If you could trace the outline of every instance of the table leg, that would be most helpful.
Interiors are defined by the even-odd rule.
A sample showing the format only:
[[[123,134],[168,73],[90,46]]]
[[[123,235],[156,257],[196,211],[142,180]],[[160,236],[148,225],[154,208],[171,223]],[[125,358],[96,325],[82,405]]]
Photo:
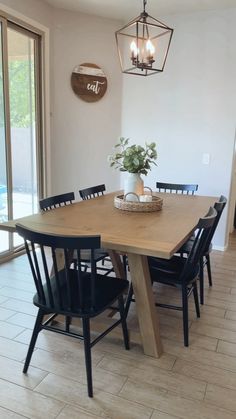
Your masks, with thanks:
[[[116,275],[116,277],[121,278],[125,278],[125,274],[123,264],[122,264],[120,255],[115,251],[111,250],[109,250],[109,255],[111,259],[112,264]]]
[[[159,358],[163,351],[160,335],[158,313],[155,304],[150,277],[148,264],[146,256],[134,254],[128,254],[128,260],[135,298],[137,314],[138,316],[141,337],[145,354],[151,356]]]

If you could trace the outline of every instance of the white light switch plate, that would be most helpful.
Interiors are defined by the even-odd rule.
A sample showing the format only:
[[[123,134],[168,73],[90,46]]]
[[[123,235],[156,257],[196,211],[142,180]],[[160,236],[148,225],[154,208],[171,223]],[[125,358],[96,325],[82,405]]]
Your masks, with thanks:
[[[203,153],[202,158],[202,164],[207,165],[209,165],[210,161],[210,154],[208,153]]]

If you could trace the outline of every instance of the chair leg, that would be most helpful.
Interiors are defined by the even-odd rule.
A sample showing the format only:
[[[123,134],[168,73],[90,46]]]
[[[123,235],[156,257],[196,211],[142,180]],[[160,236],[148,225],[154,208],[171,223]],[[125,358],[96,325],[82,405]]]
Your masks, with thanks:
[[[184,340],[184,344],[187,348],[189,345],[189,339],[188,320],[188,294],[186,285],[183,285],[182,288],[182,298],[183,316],[183,324]]]
[[[197,285],[197,281],[195,281],[193,285],[193,293],[195,305],[196,313],[197,317],[200,318],[200,309],[198,295]]]
[[[128,256],[124,255],[122,257],[123,266],[125,274],[124,280],[125,279],[127,279],[127,257]]]
[[[121,320],[123,335],[125,348],[128,350],[130,349],[129,342],[129,337],[127,325],[126,318],[126,312],[125,312],[123,296],[121,295],[118,299],[119,308]]]
[[[39,308],[38,313],[36,319],[35,324],[32,335],[28,350],[24,366],[23,371],[23,373],[27,373],[28,368],[31,360],[32,355],[36,342],[38,335],[41,330],[42,320],[43,322],[44,312],[40,309]]]
[[[65,322],[65,326],[66,332],[69,332],[70,330],[70,326],[72,319],[72,317],[70,316],[66,316]]]
[[[212,286],[212,281],[211,268],[210,259],[210,255],[208,255],[210,254],[206,255],[206,263],[208,275],[209,286]]]
[[[86,370],[87,380],[88,397],[93,397],[93,393],[92,372],[92,364],[91,355],[90,334],[90,321],[87,317],[82,319],[83,327],[84,344],[85,360]]]
[[[200,291],[200,302],[202,306],[204,303],[204,264],[203,257],[201,257],[200,260],[200,271],[199,275]]]
[[[130,285],[129,287],[127,296],[125,306],[125,316],[127,317],[129,310],[133,295],[133,287],[131,282],[130,281]]]

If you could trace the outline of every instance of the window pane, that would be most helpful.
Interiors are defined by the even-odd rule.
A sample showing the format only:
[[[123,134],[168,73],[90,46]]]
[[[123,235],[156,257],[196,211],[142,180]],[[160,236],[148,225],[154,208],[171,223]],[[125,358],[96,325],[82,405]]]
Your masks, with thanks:
[[[11,137],[12,169],[13,197],[13,218],[16,219],[37,212],[38,193],[37,186],[36,157],[36,120],[35,116],[36,112],[35,97],[35,67],[34,63],[35,51],[35,40],[29,36],[25,34],[8,27],[8,55],[9,77],[10,113]],[[14,234],[14,245],[18,245],[21,242],[18,236]]]

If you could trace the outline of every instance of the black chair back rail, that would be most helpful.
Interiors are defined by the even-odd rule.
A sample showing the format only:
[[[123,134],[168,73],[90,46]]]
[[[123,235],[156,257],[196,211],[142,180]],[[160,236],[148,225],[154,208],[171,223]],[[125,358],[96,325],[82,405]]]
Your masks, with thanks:
[[[169,260],[166,260],[149,257],[149,263],[150,273],[152,282],[159,282],[164,284],[181,288],[182,294],[182,305],[180,306],[169,305],[169,304],[156,303],[157,306],[183,311],[183,320],[184,342],[185,347],[189,345],[188,316],[188,298],[193,292],[197,317],[200,317],[200,312],[197,288],[197,281],[200,270],[200,260],[203,254],[206,244],[211,233],[211,229],[214,224],[217,214],[216,210],[211,207],[205,217],[199,219],[199,221],[196,227],[196,235],[191,250],[186,259],[176,256]]]
[[[25,246],[33,277],[37,293],[37,298],[38,304],[49,311],[57,308],[64,315],[67,311],[78,310],[79,314],[84,308],[83,278],[90,279],[91,299],[90,298],[91,309],[95,306],[95,272],[94,249],[100,247],[100,236],[80,237],[79,239],[74,237],[61,237],[48,235],[30,231],[18,225],[17,229],[17,233],[24,237],[25,241]],[[91,272],[89,275],[82,271],[80,253],[81,249],[87,249],[91,250]],[[56,254],[56,250],[62,249],[65,263],[62,271],[59,270]],[[76,281],[78,285],[78,293],[80,300],[75,308],[72,304],[74,299],[75,285]],[[71,256],[73,252],[73,262],[76,254],[77,257],[77,270],[71,269]],[[50,278],[50,267],[52,259],[54,276]],[[50,250],[51,260],[46,254]],[[72,251],[76,248],[76,252]]]
[[[191,249],[189,253],[183,270],[181,276],[181,280],[184,281],[189,277],[199,263],[211,235],[211,231],[214,224],[217,216],[217,212],[214,208],[210,207],[209,211],[204,218],[200,218],[198,223],[196,227],[196,234]]]
[[[39,202],[40,209],[43,211],[46,211],[52,209],[54,209],[58,207],[70,204],[75,200],[75,197],[74,192],[71,192],[63,194],[53,196],[43,199],[42,198]]]
[[[148,257],[150,275],[152,283],[157,282],[167,285],[176,287],[180,289],[182,293],[182,304],[179,306],[157,302],[156,305],[165,308],[183,311],[184,346],[189,346],[188,315],[188,297],[193,293],[197,317],[200,317],[200,312],[197,287],[197,279],[199,275],[200,267],[200,261],[217,214],[214,208],[211,207],[205,217],[200,218],[195,230],[196,234],[190,251],[187,258],[175,256],[169,260],[153,257]],[[133,293],[132,283],[128,293],[125,310],[127,316],[131,304]]]
[[[198,185],[196,184],[177,184],[160,182],[156,182],[156,187],[158,190],[158,192],[166,192],[173,193],[189,194],[194,195],[194,194],[198,189]]]
[[[80,190],[79,191],[80,197],[84,200],[91,199],[99,196],[104,195],[105,189],[106,191],[105,184],[100,184],[102,185],[99,185],[87,188]]]
[[[215,202],[214,207],[217,214],[213,224],[206,241],[204,250],[200,259],[200,274],[199,278],[200,284],[200,301],[203,306],[204,302],[204,267],[206,264],[208,275],[209,286],[212,286],[212,276],[211,272],[210,253],[212,249],[212,243],[211,243],[217,227],[223,211],[227,202],[227,200],[222,194],[217,202]],[[190,238],[181,248],[179,252],[183,255],[184,254],[189,254],[192,248],[194,242],[194,238]]]
[[[103,195],[106,190],[105,184],[102,184],[98,185],[83,189],[79,190],[79,194],[82,200],[87,200],[95,198],[99,196]],[[101,249],[100,255],[100,259],[99,256],[99,252],[97,256],[98,256],[97,261],[101,260],[103,265],[99,267],[100,270],[105,272],[104,276],[108,274],[114,270],[112,266],[112,268],[106,268],[105,265],[105,261],[111,263],[110,257],[105,249]]]
[[[121,323],[123,333],[125,348],[129,350],[129,341],[124,307],[123,294],[128,287],[128,280],[111,277],[98,274],[96,269],[95,250],[100,248],[100,236],[62,236],[46,234],[30,230],[17,223],[16,228],[17,233],[24,238],[26,250],[36,289],[36,293],[32,301],[39,309],[29,347],[23,371],[27,372],[39,332],[44,329],[71,336],[84,340],[85,357],[87,374],[88,396],[93,397],[92,377],[91,348],[102,338]],[[91,341],[90,334],[90,318],[98,316],[116,301],[118,301],[118,310],[121,318],[117,320],[103,332]],[[72,332],[66,328],[57,327],[52,321],[59,314],[70,318],[77,317],[82,319],[83,334]],[[81,259],[80,252],[85,249],[89,249],[91,256],[91,270],[87,272],[81,269]],[[57,256],[58,248],[64,254],[64,261],[58,266]],[[77,257],[76,269],[71,266],[71,256]],[[47,318],[43,321],[46,314]]]
[[[215,220],[208,238],[208,240],[206,244],[205,252],[209,250],[210,245],[214,235],[220,219],[223,211],[226,205],[227,201],[226,197],[225,197],[222,195],[221,195],[218,202],[215,202],[214,207],[217,213]]]

